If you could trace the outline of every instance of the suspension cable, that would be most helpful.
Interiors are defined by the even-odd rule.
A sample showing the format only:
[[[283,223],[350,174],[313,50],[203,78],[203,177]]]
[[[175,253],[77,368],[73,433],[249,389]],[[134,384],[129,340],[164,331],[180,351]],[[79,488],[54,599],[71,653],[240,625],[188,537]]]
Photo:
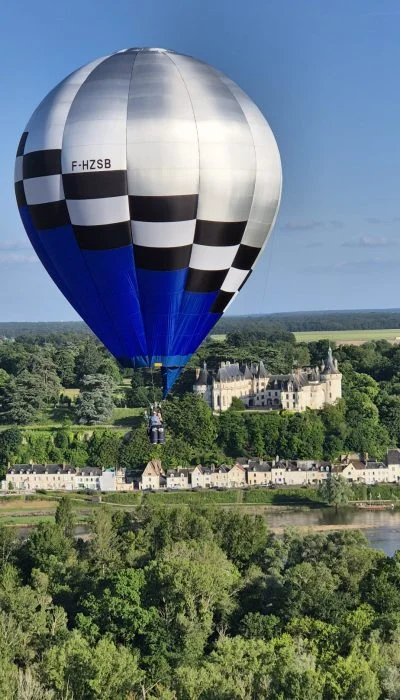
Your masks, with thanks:
[[[153,372],[153,368],[154,367],[150,366],[150,370],[152,386],[153,401],[153,405],[155,408],[156,403],[155,394],[155,390]]]

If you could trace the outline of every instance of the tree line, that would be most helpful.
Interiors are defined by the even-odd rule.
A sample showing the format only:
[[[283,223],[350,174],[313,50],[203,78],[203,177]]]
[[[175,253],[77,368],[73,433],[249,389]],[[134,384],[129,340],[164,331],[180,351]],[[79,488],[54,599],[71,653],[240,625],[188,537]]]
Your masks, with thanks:
[[[306,344],[283,340],[271,341],[257,334],[248,338],[235,331],[225,342],[206,342],[191,360],[170,396],[162,403],[167,432],[166,446],[154,448],[149,444],[144,418],[137,418],[129,431],[96,430],[96,438],[72,428],[72,424],[107,424],[115,405],[148,408],[150,403],[161,399],[161,380],[158,372],[121,370],[107,352],[93,339],[68,340],[66,344],[57,345],[42,339],[0,343],[0,422],[10,427],[0,434],[0,460],[4,463],[31,459],[36,462],[75,461],[75,465],[94,464],[110,466],[113,459],[130,469],[137,469],[154,456],[161,457],[167,468],[187,464],[231,461],[240,456],[272,458],[337,460],[341,453],[351,451],[367,453],[381,459],[389,446],[400,446],[400,348],[385,341],[376,341],[359,346],[345,346],[333,349],[343,376],[343,399],[333,406],[327,406],[321,410],[292,413],[285,411],[250,412],[244,410],[240,401],[234,401],[231,410],[214,416],[202,398],[192,394],[196,367],[206,361],[210,371],[216,372],[220,362],[227,359],[251,363],[262,358],[269,373],[288,374],[294,366],[315,365],[327,356],[328,340]],[[41,421],[48,411],[63,424],[59,430],[22,430],[17,427]],[[72,400],[62,391],[71,385],[79,387],[79,396]],[[91,440],[102,444],[104,454],[91,448]],[[14,446],[18,433],[19,447]]]
[[[400,309],[385,309],[383,310],[353,310],[345,311],[337,310],[327,311],[293,312],[246,316],[223,316],[218,322],[212,332],[218,334],[230,333],[236,330],[243,332],[251,330],[255,330],[268,332],[275,327],[291,332],[310,331],[326,331],[391,329],[400,328]]]
[[[60,336],[39,336],[30,338],[22,337],[14,342],[6,341],[0,343],[0,423],[26,425],[51,417],[55,420],[70,419],[77,423],[86,423],[107,422],[118,399],[115,395],[117,387],[123,375],[116,362],[102,346],[94,339],[72,334],[64,334]],[[80,388],[80,394],[74,405],[66,390],[72,388]]]
[[[217,700],[283,700],[397,700],[400,680],[400,565],[397,553],[392,559],[369,547],[360,531],[305,534],[288,531],[280,538],[268,531],[262,518],[209,508],[158,508],[145,505],[130,513],[97,508],[91,525],[93,537],[87,541],[75,540],[72,501],[63,497],[57,509],[55,523],[43,523],[32,530],[26,541],[18,538],[13,530],[0,526],[0,697],[4,700]]]
[[[267,333],[273,333],[277,331],[295,332],[306,331],[367,330],[400,328],[400,309],[372,310],[331,310],[303,312],[283,312],[279,313],[242,316],[225,316],[220,319],[211,333],[216,334],[226,334],[237,330],[241,332],[256,331]],[[86,335],[93,337],[89,328],[81,321],[74,322],[0,322],[0,337],[17,338],[24,336],[58,336],[68,334]]]

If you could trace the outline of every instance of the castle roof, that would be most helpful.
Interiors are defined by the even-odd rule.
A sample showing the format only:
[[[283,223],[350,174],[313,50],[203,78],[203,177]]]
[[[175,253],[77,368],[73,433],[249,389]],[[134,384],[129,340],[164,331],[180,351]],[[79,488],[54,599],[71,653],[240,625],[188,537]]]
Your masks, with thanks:
[[[262,360],[260,360],[258,370],[257,377],[262,378],[267,378],[268,376],[267,372],[265,368],[264,364]]]
[[[337,361],[333,358],[331,348],[329,348],[328,356],[326,362],[321,362],[321,373],[318,367],[295,368],[289,374],[269,374],[262,360],[257,363],[252,362],[250,366],[247,364],[240,366],[238,362],[222,361],[215,375],[207,369],[206,362],[199,371],[194,386],[207,386],[215,382],[222,383],[228,383],[232,381],[236,381],[258,379],[267,379],[268,389],[278,389],[281,391],[299,391],[302,387],[306,386],[310,383],[318,383],[327,381],[323,375],[332,374],[338,374],[338,368]]]

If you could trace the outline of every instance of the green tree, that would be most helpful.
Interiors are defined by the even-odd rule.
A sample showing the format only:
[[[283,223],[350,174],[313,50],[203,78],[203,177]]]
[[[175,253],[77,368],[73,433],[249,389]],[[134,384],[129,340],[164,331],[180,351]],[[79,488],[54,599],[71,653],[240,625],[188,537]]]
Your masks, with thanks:
[[[75,354],[73,350],[69,348],[66,348],[58,351],[55,356],[55,363],[61,384],[65,388],[70,388],[76,386],[77,381],[75,369]]]
[[[118,542],[117,531],[113,524],[112,516],[106,508],[103,507],[95,511],[92,523],[93,534],[93,538],[90,543],[89,552],[89,556],[92,568],[102,577],[114,570],[117,566],[120,560],[118,549]]]
[[[6,371],[5,369],[1,368],[0,369],[0,389],[4,387],[8,382],[10,378],[10,376]]]
[[[114,643],[106,638],[102,639],[94,646],[84,639],[79,632],[73,631],[62,644],[50,648],[44,653],[41,665],[41,671],[48,685],[54,688],[58,697],[65,697],[68,692],[74,697],[84,700],[125,700],[129,697],[135,697],[141,690],[143,674],[138,667],[138,656],[124,647],[116,647]]]
[[[0,435],[0,465],[7,465],[8,462],[14,462],[20,449],[22,442],[21,432],[17,429],[10,428],[1,432]]]
[[[20,555],[20,561],[21,567],[26,574],[36,569],[46,574],[49,580],[49,587],[53,593],[64,590],[69,569],[74,566],[76,558],[71,539],[63,530],[62,526],[58,524],[48,523],[40,523],[31,534],[21,550]]]
[[[378,678],[376,674],[365,659],[358,650],[357,652],[346,658],[338,657],[331,666],[327,674],[327,679],[324,696],[330,700],[378,700],[381,696]]]
[[[289,618],[307,616],[330,622],[334,620],[342,611],[342,602],[337,592],[339,581],[338,577],[332,574],[328,566],[323,563],[303,562],[291,568],[286,574],[283,590],[283,599],[282,603]]]
[[[214,448],[216,437],[216,428],[214,418],[211,410],[201,396],[189,393],[178,399],[174,398],[170,399],[164,402],[163,407],[163,414],[168,431],[175,437],[183,437],[193,448],[198,448],[203,451]]]
[[[90,462],[94,465],[104,469],[110,467],[118,466],[119,454],[121,446],[121,441],[119,435],[109,430],[107,431],[95,431],[88,444],[88,453]]]
[[[72,507],[71,499],[65,496],[63,496],[60,500],[55,513],[55,520],[56,524],[60,527],[63,533],[68,537],[73,537],[74,533],[75,525],[75,519]]]
[[[217,514],[212,528],[215,530],[215,537],[217,542],[229,558],[241,569],[246,568],[249,564],[258,562],[262,556],[267,544],[267,531],[265,520],[260,516],[241,515],[234,512],[226,511]]]
[[[387,392],[383,391],[377,396],[377,405],[379,412],[379,417],[382,424],[387,431],[390,439],[396,445],[400,444],[400,396],[390,396]]]
[[[229,615],[233,608],[233,595],[240,578],[237,570],[214,541],[199,542],[194,540],[185,542],[180,541],[164,549],[157,558],[148,565],[146,572],[148,602],[158,610],[157,618],[148,631],[147,636],[149,647],[153,652],[157,649],[172,661],[184,661],[193,662],[201,657],[207,640],[218,616]]]
[[[76,374],[78,382],[82,382],[85,376],[95,375],[99,373],[99,369],[104,359],[104,356],[101,351],[100,347],[94,339],[88,339],[82,347],[80,348],[75,360]]]
[[[76,414],[78,422],[88,425],[110,421],[114,407],[113,395],[114,387],[113,381],[106,375],[100,374],[94,375],[86,375],[81,381],[82,388],[76,406]]]
[[[242,402],[240,398],[233,396],[235,397],[232,397],[231,405],[229,410],[238,411],[244,411],[245,409],[244,403]]]
[[[322,481],[318,489],[318,493],[319,497],[330,505],[334,505],[337,509],[341,505],[345,505],[353,496],[352,490],[350,484],[345,480],[343,476],[330,473],[330,474],[326,480]]]
[[[229,410],[222,413],[218,418],[217,424],[218,432],[218,443],[225,453],[231,456],[241,456],[245,454],[248,441],[248,434],[246,427],[245,417],[234,410]]]
[[[4,415],[5,421],[20,424],[27,424],[33,421],[37,417],[39,412],[45,408],[49,396],[46,388],[40,375],[30,373],[28,370],[23,370],[17,377],[13,377],[4,388],[2,395],[2,408]]]
[[[321,459],[323,455],[323,450],[325,435],[324,425],[319,415],[308,408],[305,412],[292,414],[289,418],[288,432],[286,437],[285,456],[292,459]]]
[[[211,700],[216,697],[232,700],[257,700],[263,698],[278,700],[289,698],[293,700],[322,700],[323,677],[315,668],[315,659],[295,643],[287,634],[271,642],[265,642],[259,639],[245,639],[239,636],[232,638],[223,638],[217,642],[214,649],[206,660],[197,668],[179,667],[176,673],[176,684],[179,697],[183,697],[189,700]]]
[[[69,435],[67,431],[63,430],[57,430],[54,434],[54,442],[55,446],[64,452],[68,449],[70,442]]]
[[[337,404],[326,406],[320,413],[321,418],[325,428],[325,436],[323,450],[324,458],[330,460],[337,460],[344,450],[345,441],[347,432],[346,418],[345,413],[345,403],[341,399]]]
[[[109,356],[103,359],[98,369],[98,374],[103,374],[109,377],[113,381],[116,386],[121,382],[121,372],[116,362],[113,357]]]
[[[78,618],[83,630],[87,627],[87,621],[90,620],[91,630],[95,624],[100,635],[111,635],[113,640],[117,644],[123,644],[128,647],[133,647],[138,645],[150,622],[155,616],[156,612],[153,608],[145,609],[142,601],[145,579],[143,571],[128,568],[120,570],[110,576],[102,587],[101,592],[89,593],[81,602],[82,615]]]
[[[122,442],[119,455],[119,462],[120,466],[130,470],[142,467],[151,459],[154,449],[150,443],[145,424],[143,423],[140,427],[133,431],[127,441]]]

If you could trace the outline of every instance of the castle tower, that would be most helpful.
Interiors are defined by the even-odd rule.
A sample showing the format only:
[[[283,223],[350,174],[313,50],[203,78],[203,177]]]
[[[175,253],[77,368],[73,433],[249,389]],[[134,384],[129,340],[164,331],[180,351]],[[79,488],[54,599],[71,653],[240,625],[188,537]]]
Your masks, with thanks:
[[[333,404],[342,397],[342,375],[339,371],[337,360],[333,358],[332,348],[329,345],[328,353],[322,374],[321,375],[321,380],[325,385],[325,404]]]

